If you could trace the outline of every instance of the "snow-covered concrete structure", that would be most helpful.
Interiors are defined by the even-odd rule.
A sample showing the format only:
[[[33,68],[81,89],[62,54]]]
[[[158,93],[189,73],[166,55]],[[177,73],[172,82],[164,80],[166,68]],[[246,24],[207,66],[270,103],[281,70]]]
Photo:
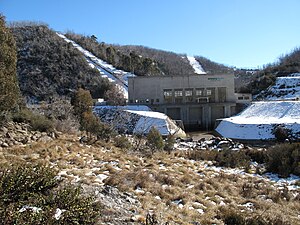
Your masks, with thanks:
[[[219,124],[215,130],[224,137],[235,139],[246,140],[266,140],[275,139],[273,132],[276,127],[280,125],[291,131],[291,135],[295,138],[300,138],[300,101],[263,101],[261,102],[256,102],[251,105],[238,115],[229,118],[221,119]]]
[[[153,112],[148,106],[140,105],[136,105],[132,106],[98,106],[94,107],[94,113],[98,115],[102,121],[110,124],[118,130],[123,133],[134,134],[140,134],[145,135],[149,132],[152,127],[154,127],[164,136],[173,135],[177,137],[185,137],[186,135],[184,131],[178,126],[166,115],[162,113],[157,112]]]

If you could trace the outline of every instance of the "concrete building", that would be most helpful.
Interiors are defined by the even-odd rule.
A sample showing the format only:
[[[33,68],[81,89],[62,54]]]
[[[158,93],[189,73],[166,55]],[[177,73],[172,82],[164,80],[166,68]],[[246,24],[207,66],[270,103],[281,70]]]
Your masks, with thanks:
[[[236,108],[237,96],[234,92],[234,75],[222,74],[218,75],[203,75],[181,76],[166,76],[144,77],[130,77],[128,80],[129,104],[144,104],[149,106],[152,110],[162,112],[166,114],[174,120],[181,120],[186,127],[206,130],[214,128],[216,119],[227,117],[229,117],[236,113]]]

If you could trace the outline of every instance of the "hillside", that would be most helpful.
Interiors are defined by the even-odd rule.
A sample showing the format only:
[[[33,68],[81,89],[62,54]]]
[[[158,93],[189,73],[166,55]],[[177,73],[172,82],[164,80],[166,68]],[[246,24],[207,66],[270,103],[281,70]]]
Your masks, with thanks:
[[[288,76],[282,77],[278,77],[274,85],[269,87],[268,89],[264,90],[257,95],[256,98],[257,100],[261,99],[266,100],[284,100],[282,99],[288,100],[292,100],[299,99],[300,95],[300,73],[293,73]]]
[[[188,57],[184,54],[180,54],[151,48],[143,46],[131,45],[112,45],[101,42],[99,43],[95,36],[87,36],[71,33],[67,33],[66,36],[85,48],[96,56],[110,63],[118,69],[122,69],[129,72],[133,72],[137,75],[144,76],[163,75],[172,76],[191,75],[196,73]],[[214,74],[219,73],[234,73],[233,69],[200,56],[194,57],[206,73]]]
[[[56,33],[47,26],[42,24],[28,23],[21,23],[19,24],[14,24],[11,29],[16,40],[18,57],[17,66],[17,72],[21,91],[24,97],[33,100],[48,100],[55,96],[70,96],[77,88],[81,87],[89,90],[94,98],[102,97],[106,90],[110,89],[110,85],[107,79],[103,79],[99,76],[99,72],[95,69],[91,68],[87,63],[81,52],[74,48],[56,35]]]
[[[82,47],[89,51],[94,55],[99,58],[105,61],[118,69],[133,73],[140,76],[163,75],[163,73],[158,66],[156,61],[148,57],[142,57],[135,52],[130,52],[129,54],[125,54],[117,49],[115,46],[107,44],[103,42],[99,43],[94,35],[90,37],[72,33],[68,32],[65,36],[70,39],[74,41]]]
[[[296,48],[290,53],[280,57],[277,62],[268,65],[263,69],[257,73],[253,78],[252,76],[251,82],[247,85],[247,89],[253,93],[251,94],[257,94],[266,89],[270,86],[275,84],[276,78],[277,77],[282,77],[290,75],[288,74],[299,73],[300,71],[300,48]]]
[[[93,98],[103,97],[105,92],[113,87],[107,80],[99,76],[99,70],[85,61],[90,60],[70,43],[64,41],[55,34],[47,25],[29,22],[12,24],[11,29],[16,40],[18,53],[17,72],[22,94],[29,100],[48,100],[56,96],[69,96],[79,87],[90,90]],[[203,57],[189,57],[185,55],[150,48],[141,46],[124,46],[107,44],[103,42],[99,43],[95,36],[85,36],[67,32],[66,37],[76,42],[79,46],[88,51],[95,56],[117,69],[133,73],[139,76],[153,76],[160,75],[173,76],[197,74],[233,73],[234,69],[211,61]]]

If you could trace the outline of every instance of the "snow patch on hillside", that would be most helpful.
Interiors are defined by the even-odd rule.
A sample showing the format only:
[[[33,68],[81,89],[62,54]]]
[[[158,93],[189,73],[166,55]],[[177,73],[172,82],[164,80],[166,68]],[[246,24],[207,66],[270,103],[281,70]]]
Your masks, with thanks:
[[[81,52],[83,53],[88,63],[91,68],[95,68],[99,71],[100,75],[104,78],[107,78],[110,82],[114,82],[118,86],[119,86],[124,95],[125,98],[128,99],[128,77],[132,77],[135,76],[134,74],[120,70],[117,69],[110,64],[100,59],[95,56],[90,52],[86,50],[79,45],[62,34],[60,33],[56,33],[56,34],[67,42],[70,43]]]
[[[286,99],[284,100],[300,98],[300,73],[295,73],[285,77],[278,77],[274,86],[269,87],[267,90],[263,91],[256,97],[261,98],[262,98],[266,100],[279,100]]]
[[[239,115],[224,119],[222,119],[216,130],[220,134],[224,137],[235,139],[254,140],[261,140],[274,139],[275,137],[273,133],[274,128],[279,125],[283,125],[287,129],[291,130],[292,134],[295,138],[300,138],[300,101],[273,101],[267,102],[256,102],[247,108],[241,113]]]
[[[206,73],[198,61],[192,56],[187,56],[187,60],[188,59],[190,64],[193,68],[195,73],[198,74],[206,74]]]

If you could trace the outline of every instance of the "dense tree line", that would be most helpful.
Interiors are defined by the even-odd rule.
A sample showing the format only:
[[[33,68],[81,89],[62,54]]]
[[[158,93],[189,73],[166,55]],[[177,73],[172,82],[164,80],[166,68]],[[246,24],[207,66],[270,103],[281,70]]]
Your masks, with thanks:
[[[170,76],[193,75],[194,71],[185,55],[181,54],[177,54],[172,52],[164,51],[150,48],[142,46],[127,45],[123,46],[118,45],[114,45],[114,47],[125,54],[132,54],[132,52],[143,57],[147,57],[152,59],[156,61],[157,62],[160,69],[163,73],[165,75]]]
[[[20,96],[16,72],[17,55],[16,52],[16,44],[13,36],[10,31],[6,26],[5,22],[5,18],[0,13],[0,111],[12,110],[17,106]]]
[[[22,94],[30,99],[43,100],[48,100],[55,96],[71,96],[74,91],[81,87],[89,90],[94,98],[103,97],[105,92],[110,89],[111,85],[108,80],[100,77],[98,71],[89,67],[83,55],[69,43],[58,37],[54,31],[50,29],[46,24],[24,23],[15,24],[11,27],[17,44],[17,51],[18,55],[17,70],[18,77]]]

